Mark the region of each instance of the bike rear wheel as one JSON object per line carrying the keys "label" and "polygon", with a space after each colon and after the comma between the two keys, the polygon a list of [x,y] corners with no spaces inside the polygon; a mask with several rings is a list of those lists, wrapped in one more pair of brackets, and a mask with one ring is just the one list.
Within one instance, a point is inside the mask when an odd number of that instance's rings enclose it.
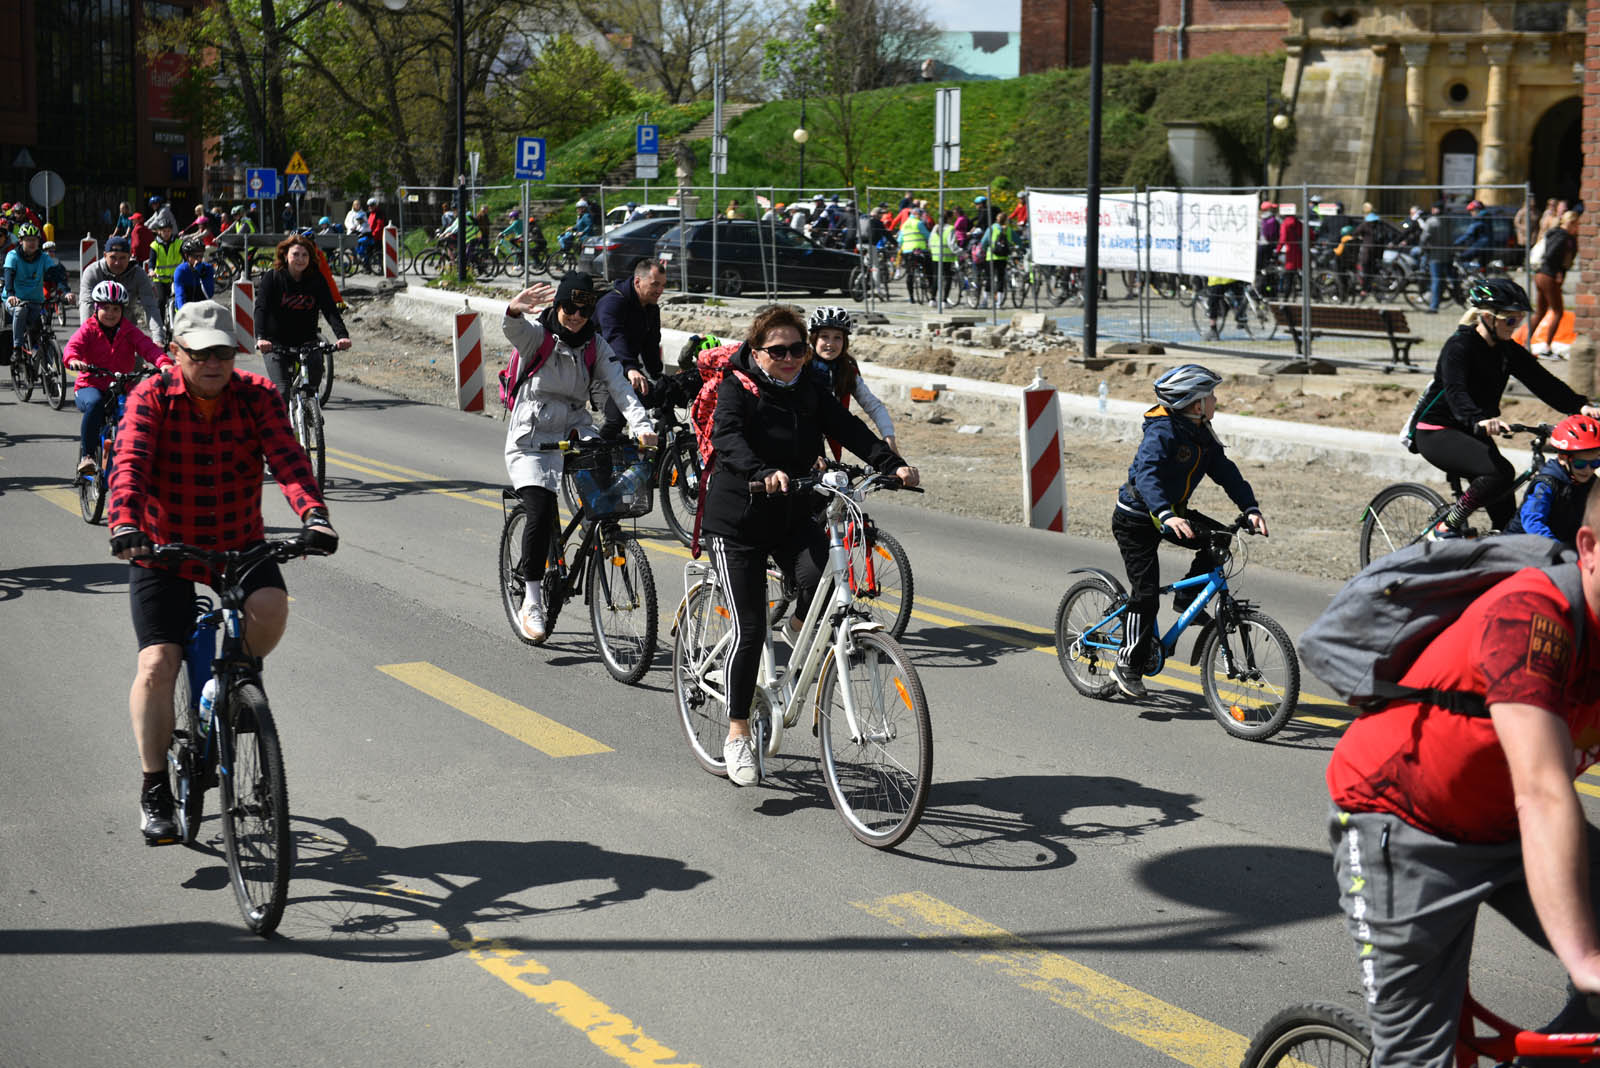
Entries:
{"label": "bike rear wheel", "polygon": [[593,635],[604,666],[614,679],[630,685],[639,681],[651,666],[657,649],[658,629],[658,610],[655,584],[649,562],[639,544],[632,537],[622,537],[613,543],[598,545],[591,555],[587,589]]}
{"label": "bike rear wheel", "polygon": [[1312,1068],[1364,1068],[1368,1065],[1372,1047],[1369,1031],[1364,1021],[1342,1007],[1320,1003],[1289,1007],[1275,1015],[1254,1035],[1240,1068],[1277,1068],[1289,1066]]}
{"label": "bike rear wheel", "polygon": [[174,729],[168,752],[167,761],[175,798],[175,815],[181,842],[185,845],[193,845],[202,818],[205,770],[202,764],[204,740],[200,727],[196,696],[192,694],[187,663],[180,665],[174,692]]}
{"label": "bike rear wheel", "polygon": [[65,372],[61,354],[53,339],[46,338],[41,341],[38,356],[40,363],[43,390],[49,407],[58,411],[63,409],[67,402]]}
{"label": "bike rear wheel", "polygon": [[325,407],[329,402],[335,375],[335,353],[330,351],[324,354],[324,368],[318,396],[318,402]]}
{"label": "bike rear wheel", "polygon": [[518,503],[506,515],[501,537],[497,571],[503,606],[512,634],[526,645],[537,644],[523,635],[517,617],[524,599],[526,582],[523,576],[523,532],[527,521],[525,509]]}
{"label": "bike rear wheel", "polygon": [[1448,505],[1443,496],[1428,486],[1417,483],[1399,483],[1384,488],[1369,503],[1363,515],[1359,538],[1359,563],[1363,569],[1372,561],[1416,542],[1441,518]]}
{"label": "bike rear wheel", "polygon": [[[927,704],[919,679],[904,649],[885,633],[859,630],[850,638],[853,649],[843,667],[831,652],[817,692],[818,734],[824,780],[832,802],[854,837],[875,848],[890,848],[903,842],[914,830],[926,804],[932,772],[932,730]],[[859,738],[851,738],[842,693],[846,686],[851,692]]]}
{"label": "bike rear wheel", "polygon": [[[1207,633],[1199,658],[1203,692],[1215,719],[1232,736],[1247,740],[1264,740],[1279,732],[1297,707],[1300,683],[1299,663],[1288,634],[1275,620],[1254,609],[1238,608],[1232,623],[1224,619]],[[1223,623],[1228,623],[1228,647],[1235,661],[1231,676],[1223,650]]]}
{"label": "bike rear wheel", "polygon": [[714,584],[704,581],[692,586],[680,607],[674,624],[673,684],[680,725],[695,761],[710,774],[726,776],[722,747],[728,732],[725,676],[723,662],[727,650],[718,646],[731,629],[731,616]]}
{"label": "bike rear wheel", "polygon": [[[887,632],[897,640],[903,636],[912,615],[914,595],[914,583],[909,559],[900,543],[891,534],[875,529],[870,539],[857,537],[852,540],[849,577],[852,593],[858,605],[866,609],[873,620],[883,625]],[[871,567],[869,580],[869,557]]]}
{"label": "bike rear wheel", "polygon": [[1055,645],[1059,663],[1068,680],[1080,694],[1100,699],[1110,696],[1117,688],[1111,673],[1119,650],[1123,643],[1124,616],[1120,615],[1098,627],[1118,603],[1118,593],[1101,578],[1084,578],[1068,589],[1058,607],[1055,620]]}
{"label": "bike rear wheel", "polygon": [[232,759],[221,763],[219,775],[220,801],[225,852],[230,875],[241,912],[249,929],[264,936],[276,929],[285,906],[292,860],[287,793],[280,744],[264,691],[254,682],[237,685],[230,701]]}
{"label": "bike rear wheel", "polygon": [[105,503],[106,476],[102,469],[92,474],[78,476],[77,487],[81,516],[86,523],[93,525],[99,524],[104,515]]}
{"label": "bike rear wheel", "polygon": [[685,433],[676,437],[662,465],[658,486],[663,517],[669,529],[684,547],[691,547],[694,517],[697,509],[700,473],[697,448],[692,435]]}

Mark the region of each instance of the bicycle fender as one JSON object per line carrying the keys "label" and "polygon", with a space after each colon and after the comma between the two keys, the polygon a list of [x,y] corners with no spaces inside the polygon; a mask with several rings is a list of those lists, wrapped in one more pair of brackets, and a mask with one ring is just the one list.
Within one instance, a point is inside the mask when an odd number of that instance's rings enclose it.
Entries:
{"label": "bicycle fender", "polygon": [[1087,567],[1069,569],[1068,574],[1076,574],[1080,573],[1094,575],[1107,583],[1118,598],[1127,598],[1127,593],[1122,584],[1120,579],[1110,572],[1100,568]]}

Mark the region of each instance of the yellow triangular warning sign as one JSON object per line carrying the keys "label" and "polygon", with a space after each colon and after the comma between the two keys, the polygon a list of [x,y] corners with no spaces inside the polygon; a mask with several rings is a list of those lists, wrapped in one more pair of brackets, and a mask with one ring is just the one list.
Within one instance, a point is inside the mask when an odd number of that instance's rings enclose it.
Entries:
{"label": "yellow triangular warning sign", "polygon": [[295,151],[292,155],[291,159],[284,169],[284,174],[295,175],[309,175],[309,168],[299,152]]}

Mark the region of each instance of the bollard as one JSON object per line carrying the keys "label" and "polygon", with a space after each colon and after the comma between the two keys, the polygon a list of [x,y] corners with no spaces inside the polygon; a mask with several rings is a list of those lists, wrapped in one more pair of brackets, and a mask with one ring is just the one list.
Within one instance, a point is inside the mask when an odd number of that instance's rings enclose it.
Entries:
{"label": "bollard", "polygon": [[80,240],[79,269],[80,279],[83,272],[99,255],[99,248],[97,240],[91,235],[87,234]]}
{"label": "bollard", "polygon": [[456,313],[453,348],[459,411],[481,412],[484,408],[484,382],[481,316],[467,305],[466,310]]}
{"label": "bollard", "polygon": [[254,351],[256,329],[254,303],[254,283],[246,281],[235,281],[232,286],[232,304],[237,353],[250,353]]}
{"label": "bollard", "polygon": [[1031,527],[1065,532],[1066,502],[1062,442],[1062,425],[1057,390],[1042,378],[1042,368],[1036,368],[1035,378],[1023,391],[1021,408],[1020,431],[1022,451],[1023,511]]}
{"label": "bollard", "polygon": [[395,279],[400,277],[399,259],[399,230],[393,223],[383,229],[383,278],[388,279]]}

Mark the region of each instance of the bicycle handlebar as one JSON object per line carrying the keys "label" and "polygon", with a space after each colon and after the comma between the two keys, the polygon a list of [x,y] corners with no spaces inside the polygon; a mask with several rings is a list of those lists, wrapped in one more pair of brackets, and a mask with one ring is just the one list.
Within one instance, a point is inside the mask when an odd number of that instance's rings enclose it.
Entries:
{"label": "bicycle handlebar", "polygon": [[[912,492],[925,492],[919,487],[906,487],[898,476],[873,472],[869,477],[854,487],[866,492],[878,489],[900,490]],[[794,493],[818,490],[837,493],[841,491],[823,481],[822,475],[790,477],[788,493]],[[768,494],[764,481],[750,481],[746,485],[752,494],[780,495]],[[829,467],[849,474],[849,465],[837,464]]]}
{"label": "bicycle handlebar", "polygon": [[122,372],[78,361],[82,366],[80,373],[87,373],[93,375],[107,376],[120,381],[140,380],[158,373],[154,368],[147,365],[142,365],[131,372]]}
{"label": "bicycle handlebar", "polygon": [[269,538],[242,549],[232,550],[214,550],[178,542],[154,546],[151,553],[154,558],[172,562],[195,561],[207,564],[213,571],[224,575],[230,570],[250,567],[270,559],[281,562],[308,555],[329,555],[325,552],[312,549],[306,544],[306,532],[291,535]]}
{"label": "bicycle handlebar", "polygon": [[1515,423],[1506,424],[1505,429],[1498,435],[1503,438],[1509,438],[1518,433],[1528,433],[1540,438],[1547,438],[1554,429],[1553,424],[1543,423],[1534,425]]}

